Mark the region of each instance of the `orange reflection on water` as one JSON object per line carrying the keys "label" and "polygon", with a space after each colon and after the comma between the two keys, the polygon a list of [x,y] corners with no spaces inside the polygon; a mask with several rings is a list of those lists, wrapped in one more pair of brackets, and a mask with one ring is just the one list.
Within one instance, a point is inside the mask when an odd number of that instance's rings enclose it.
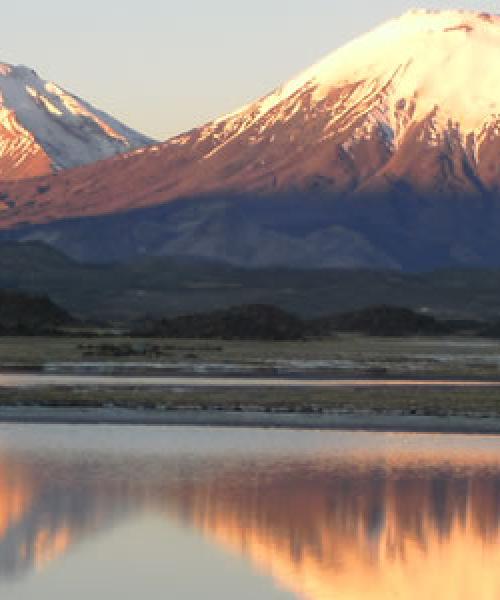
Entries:
{"label": "orange reflection on water", "polygon": [[315,474],[299,472],[260,481],[257,473],[250,480],[233,473],[232,479],[220,479],[200,485],[189,485],[178,491],[176,502],[169,504],[173,514],[190,523],[220,547],[249,559],[260,572],[271,575],[282,587],[307,600],[325,600],[335,598],[350,600],[425,599],[454,600],[498,600],[500,593],[500,481],[483,472],[466,474],[429,470],[419,473],[400,465],[397,469],[382,472],[376,468],[350,473],[332,470]]}
{"label": "orange reflection on water", "polygon": [[34,563],[37,570],[42,570],[52,561],[60,556],[64,555],[71,545],[72,537],[70,529],[64,526],[54,532],[47,529],[42,529],[37,532],[33,545],[34,557]]}
{"label": "orange reflection on water", "polygon": [[28,480],[19,473],[15,474],[4,464],[0,462],[0,537],[4,535],[6,531],[21,520],[23,516],[29,508],[32,500],[32,491]]}
{"label": "orange reflection on water", "polygon": [[[63,555],[71,545],[71,528],[61,524],[57,525],[53,529],[46,527],[35,521],[33,525],[34,530],[30,531],[30,522],[33,518],[33,511],[41,510],[41,506],[35,506],[36,502],[40,503],[39,490],[31,471],[3,463],[0,466],[0,542],[8,541],[12,538],[10,555],[7,556],[7,564],[15,565],[26,561],[32,564],[38,570],[42,570],[46,565],[59,556]],[[17,535],[13,534],[18,529]]]}

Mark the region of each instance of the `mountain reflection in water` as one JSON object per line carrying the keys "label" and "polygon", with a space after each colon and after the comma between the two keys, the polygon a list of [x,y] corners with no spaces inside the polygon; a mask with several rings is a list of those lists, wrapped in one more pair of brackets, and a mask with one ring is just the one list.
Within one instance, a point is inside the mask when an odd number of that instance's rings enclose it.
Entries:
{"label": "mountain reflection in water", "polygon": [[[500,440],[492,438],[477,438],[472,447],[453,435],[435,445],[436,436],[393,436],[380,447],[381,434],[367,434],[259,432],[274,440],[269,448],[258,449],[250,433],[212,431],[219,440],[216,448],[207,453],[207,433],[199,446],[196,430],[180,429],[168,434],[138,432],[131,435],[150,435],[150,444],[133,451],[127,448],[128,432],[112,450],[80,447],[60,451],[43,447],[2,444],[0,455],[0,578],[18,577],[40,569],[75,548],[78,543],[147,511],[177,522],[198,532],[217,547],[246,558],[256,570],[273,577],[280,586],[302,599],[403,599],[478,600],[500,598]],[[314,447],[293,449],[296,435],[313,436]]]}

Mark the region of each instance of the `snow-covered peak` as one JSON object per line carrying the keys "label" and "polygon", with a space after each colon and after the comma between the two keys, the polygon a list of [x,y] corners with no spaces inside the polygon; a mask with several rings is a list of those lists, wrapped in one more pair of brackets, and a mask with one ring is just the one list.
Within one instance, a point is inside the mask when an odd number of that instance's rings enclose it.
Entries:
{"label": "snow-covered peak", "polygon": [[[152,141],[128,127],[52,82],[45,81],[33,70],[27,67],[0,63],[0,153],[0,178],[16,178],[16,170],[36,155],[46,155],[46,164],[57,170],[86,164],[147,145]],[[28,174],[38,174],[46,168],[38,165],[36,169],[27,169]],[[8,167],[2,169],[1,160],[8,163]]]}
{"label": "snow-covered peak", "polygon": [[441,126],[446,127],[449,121],[459,124],[462,131],[480,133],[486,122],[496,119],[500,111],[500,16],[467,11],[412,10],[398,18],[391,20],[340,48],[260,100],[216,121],[215,125],[225,122],[232,124],[235,120],[241,121],[243,116],[251,114],[253,123],[304,90],[312,91],[312,100],[319,104],[334,90],[350,85],[358,85],[358,93],[351,96],[346,110],[369,96],[383,95],[387,99],[385,112],[392,115],[403,105],[412,105],[412,121],[428,117],[434,110]]}
{"label": "snow-covered peak", "polygon": [[[411,10],[400,17],[387,22],[333,52],[315,65],[309,68],[284,86],[284,90],[291,92],[311,80],[324,85],[346,81],[351,81],[357,77],[372,78],[376,73],[388,71],[395,63],[404,63],[409,59],[423,61],[427,66],[448,58],[460,46],[478,45],[477,51],[491,48],[497,55],[500,32],[500,17],[491,15],[462,11]],[[431,49],[438,52],[438,57],[431,56]]]}
{"label": "snow-covered peak", "polygon": [[[413,92],[436,92],[448,98],[450,88],[466,90],[474,70],[482,92],[490,96],[500,91],[500,74],[496,67],[500,53],[500,17],[476,13],[456,11],[435,11],[415,10],[388,22],[343,47],[303,73],[285,87],[292,88],[299,87],[308,81],[314,82],[321,89],[346,82],[386,79],[398,73],[404,85],[403,93],[409,89]],[[493,80],[496,86],[495,90],[490,89]]]}
{"label": "snow-covered peak", "polygon": [[4,76],[10,76],[18,79],[27,81],[35,79],[40,79],[36,71],[24,65],[12,65],[5,63],[0,63],[0,74]]}

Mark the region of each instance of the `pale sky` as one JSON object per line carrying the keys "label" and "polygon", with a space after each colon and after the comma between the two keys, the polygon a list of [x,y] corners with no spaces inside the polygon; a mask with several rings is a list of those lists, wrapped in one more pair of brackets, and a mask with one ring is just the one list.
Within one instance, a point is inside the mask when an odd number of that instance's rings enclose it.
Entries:
{"label": "pale sky", "polygon": [[500,12],[500,0],[342,0],[87,0],[77,3],[73,0],[26,0],[4,4],[0,24],[0,61],[31,66],[43,77],[54,81],[135,128],[159,139],[164,139],[226,113],[270,91],[344,43],[384,21],[413,8],[458,8],[496,13]]}

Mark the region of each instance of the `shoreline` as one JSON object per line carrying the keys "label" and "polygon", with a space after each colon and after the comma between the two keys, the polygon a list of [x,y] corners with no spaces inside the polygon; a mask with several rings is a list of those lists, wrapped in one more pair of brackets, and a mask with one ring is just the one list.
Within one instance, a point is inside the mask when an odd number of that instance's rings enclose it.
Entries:
{"label": "shoreline", "polygon": [[219,376],[207,375],[159,376],[72,374],[30,373],[0,372],[0,388],[35,389],[52,388],[121,388],[136,387],[146,389],[151,388],[170,389],[174,388],[195,389],[212,389],[216,388],[237,390],[246,388],[263,389],[285,389],[300,388],[304,389],[325,388],[329,389],[348,388],[358,389],[365,388],[432,388],[500,388],[500,379],[446,378],[424,376],[408,378],[394,377],[338,377],[332,378],[276,376]]}
{"label": "shoreline", "polygon": [[462,416],[458,415],[448,416],[381,414],[365,412],[328,412],[314,414],[284,411],[270,412],[247,409],[238,410],[194,409],[161,410],[155,409],[97,408],[67,408],[32,406],[22,406],[8,407],[2,406],[0,410],[0,424],[77,425],[169,426],[216,427],[321,430],[368,431],[389,432],[459,434],[500,435],[500,417]]}

